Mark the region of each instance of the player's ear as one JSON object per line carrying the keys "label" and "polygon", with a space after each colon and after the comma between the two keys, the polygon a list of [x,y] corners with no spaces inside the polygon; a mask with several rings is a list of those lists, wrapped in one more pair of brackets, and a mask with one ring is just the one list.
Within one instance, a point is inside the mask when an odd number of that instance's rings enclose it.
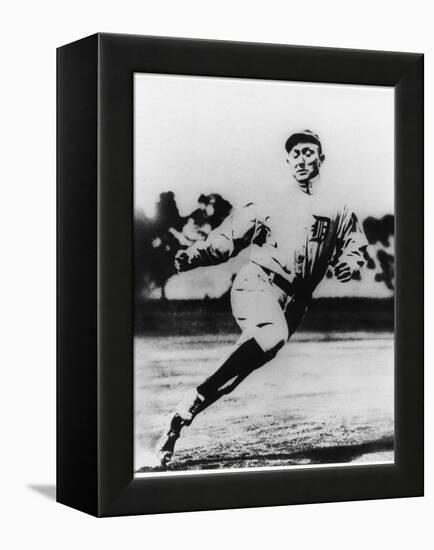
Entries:
{"label": "player's ear", "polygon": [[321,163],[322,165],[325,159],[325,155],[323,154],[321,154],[319,158]]}

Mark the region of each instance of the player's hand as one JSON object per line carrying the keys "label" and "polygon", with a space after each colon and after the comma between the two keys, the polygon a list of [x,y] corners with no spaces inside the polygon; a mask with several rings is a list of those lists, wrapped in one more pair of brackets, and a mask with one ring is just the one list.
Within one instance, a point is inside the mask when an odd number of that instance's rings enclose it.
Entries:
{"label": "player's hand", "polygon": [[191,268],[190,265],[190,259],[188,254],[186,250],[181,250],[176,253],[174,262],[175,268],[178,273],[186,271]]}
{"label": "player's hand", "polygon": [[352,279],[353,271],[352,269],[347,263],[343,262],[341,263],[340,263],[336,266],[334,271],[337,279],[341,282],[347,282]]}

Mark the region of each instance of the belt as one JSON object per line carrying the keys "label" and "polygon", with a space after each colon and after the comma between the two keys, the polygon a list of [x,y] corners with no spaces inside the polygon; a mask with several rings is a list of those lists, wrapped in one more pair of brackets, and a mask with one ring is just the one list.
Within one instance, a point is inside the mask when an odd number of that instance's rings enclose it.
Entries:
{"label": "belt", "polygon": [[292,284],[285,278],[279,274],[261,265],[260,264],[261,269],[266,273],[270,280],[284,292],[287,294],[294,294],[294,288]]}
{"label": "belt", "polygon": [[271,282],[275,284],[286,294],[293,297],[297,300],[301,300],[303,302],[309,303],[312,298],[312,290],[307,282],[299,279],[293,282],[289,282],[286,278],[275,272],[261,265],[257,264],[266,274],[269,278]]}

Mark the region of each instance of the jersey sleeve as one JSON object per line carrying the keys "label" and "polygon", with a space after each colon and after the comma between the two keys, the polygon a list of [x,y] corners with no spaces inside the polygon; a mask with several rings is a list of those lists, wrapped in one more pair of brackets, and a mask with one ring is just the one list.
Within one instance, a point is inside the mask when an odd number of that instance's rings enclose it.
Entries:
{"label": "jersey sleeve", "polygon": [[243,249],[249,245],[254,234],[257,220],[255,210],[255,206],[252,202],[241,208],[233,210],[231,214],[225,219],[221,225],[211,232],[206,240],[198,242],[194,244],[186,250],[188,257],[189,269],[202,266],[216,265],[222,263],[235,256]]}
{"label": "jersey sleeve", "polygon": [[351,212],[344,215],[343,220],[341,236],[339,240],[338,253],[333,263],[335,265],[344,263],[349,266],[354,274],[360,273],[366,262],[365,258],[365,254],[368,244],[367,240],[361,225],[355,213]]}

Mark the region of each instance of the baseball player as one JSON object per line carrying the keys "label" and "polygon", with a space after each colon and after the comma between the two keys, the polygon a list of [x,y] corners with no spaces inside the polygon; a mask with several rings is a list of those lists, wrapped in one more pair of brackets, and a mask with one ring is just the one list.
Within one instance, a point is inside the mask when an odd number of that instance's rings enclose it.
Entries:
{"label": "baseball player", "polygon": [[189,426],[197,415],[221,397],[230,392],[253,371],[273,359],[299,325],[312,299],[312,293],[330,268],[336,278],[343,283],[360,276],[367,242],[355,214],[344,205],[331,202],[320,181],[320,171],[325,158],[320,138],[309,129],[290,135],[285,144],[288,165],[293,178],[285,195],[277,197],[277,204],[264,210],[252,202],[239,209],[235,209],[227,219],[205,239],[176,254],[175,265],[178,272],[221,263],[236,255],[243,249],[250,246],[249,261],[238,272],[231,290],[231,304],[234,317],[241,330],[241,336],[231,353],[215,372],[187,395],[170,417],[167,428],[156,448],[157,457],[162,466],[168,465],[174,452],[174,447],[183,427]]}

